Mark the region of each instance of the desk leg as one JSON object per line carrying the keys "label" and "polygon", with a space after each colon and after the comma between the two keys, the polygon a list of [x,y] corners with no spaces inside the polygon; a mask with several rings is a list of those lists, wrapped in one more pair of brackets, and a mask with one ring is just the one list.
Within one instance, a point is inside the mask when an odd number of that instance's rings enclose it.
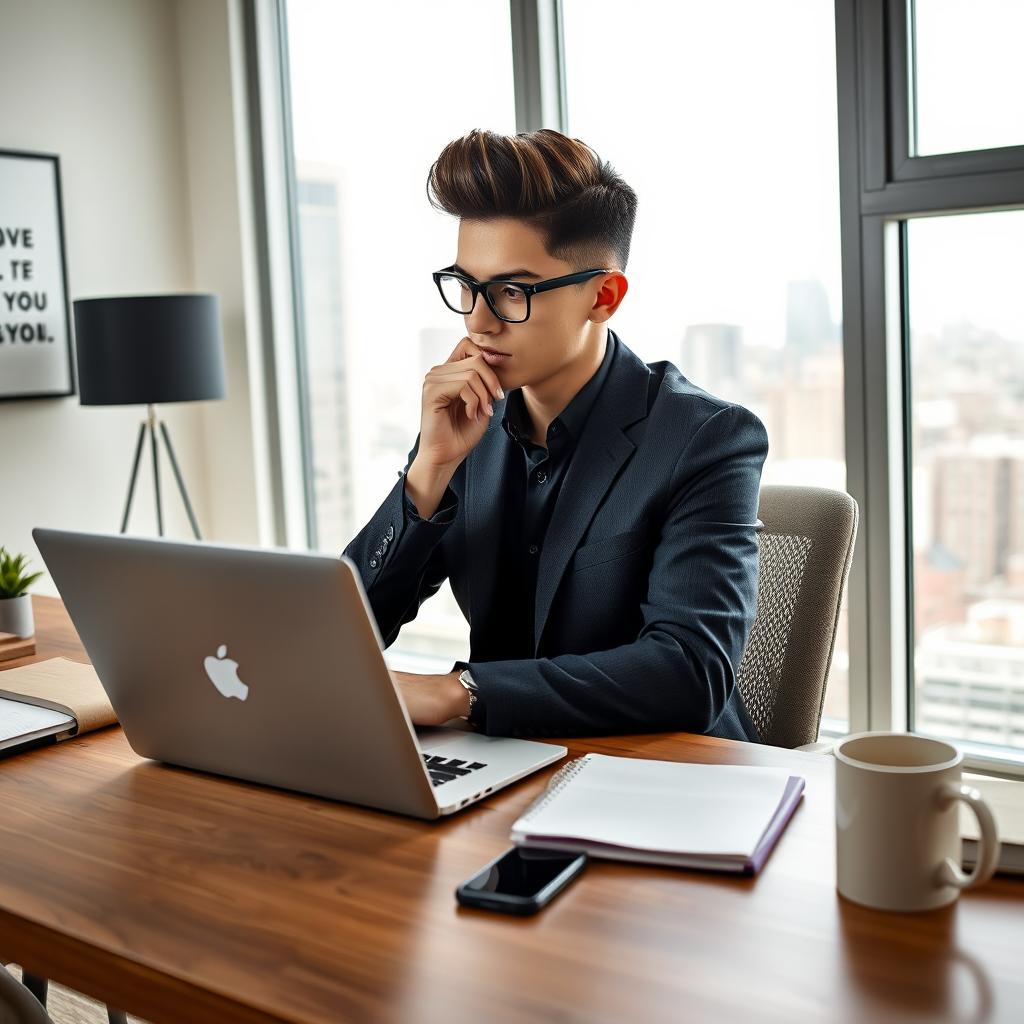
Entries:
{"label": "desk leg", "polygon": [[28,973],[23,970],[22,977],[22,983],[42,1005],[43,1007],[47,1006],[48,980]]}
{"label": "desk leg", "polygon": [[[47,1005],[48,985],[48,980],[23,971],[22,978],[22,983],[43,1006]],[[107,1007],[108,1024],[128,1024],[127,1012]],[[0,969],[4,969],[1,964]]]}

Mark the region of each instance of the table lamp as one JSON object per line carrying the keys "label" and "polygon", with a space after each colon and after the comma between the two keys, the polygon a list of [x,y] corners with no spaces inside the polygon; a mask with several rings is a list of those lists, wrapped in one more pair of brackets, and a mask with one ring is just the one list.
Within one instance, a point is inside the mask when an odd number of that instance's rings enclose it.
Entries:
{"label": "table lamp", "polygon": [[74,310],[80,405],[146,404],[148,411],[140,426],[120,533],[126,533],[144,442],[148,431],[151,443],[158,533],[163,536],[157,429],[162,437],[195,538],[202,539],[166,425],[156,414],[156,404],[224,398],[226,393],[223,348],[217,297],[209,294],[170,294],[83,299],[73,302]]}

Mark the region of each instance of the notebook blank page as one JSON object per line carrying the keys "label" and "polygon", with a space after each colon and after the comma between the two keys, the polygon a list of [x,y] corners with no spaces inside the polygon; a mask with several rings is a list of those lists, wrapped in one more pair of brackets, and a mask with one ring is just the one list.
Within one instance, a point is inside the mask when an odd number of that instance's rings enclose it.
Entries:
{"label": "notebook blank page", "polygon": [[590,753],[586,762],[555,797],[526,821],[515,822],[514,831],[529,835],[544,835],[584,839],[642,849],[672,852],[751,856],[780,803],[790,774],[782,769],[742,766],[693,764],[625,758]]}
{"label": "notebook blank page", "polygon": [[63,713],[22,702],[0,697],[0,742],[6,741],[30,735],[47,729],[72,728],[75,724],[75,719]]}

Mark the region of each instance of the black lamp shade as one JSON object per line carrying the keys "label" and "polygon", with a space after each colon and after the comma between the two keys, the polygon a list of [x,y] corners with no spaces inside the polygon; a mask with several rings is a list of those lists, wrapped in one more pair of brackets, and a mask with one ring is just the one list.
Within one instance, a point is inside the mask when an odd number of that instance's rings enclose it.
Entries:
{"label": "black lamp shade", "polygon": [[217,296],[205,294],[174,294],[83,299],[73,302],[80,401],[82,405],[151,404],[218,399],[226,396],[224,362]]}

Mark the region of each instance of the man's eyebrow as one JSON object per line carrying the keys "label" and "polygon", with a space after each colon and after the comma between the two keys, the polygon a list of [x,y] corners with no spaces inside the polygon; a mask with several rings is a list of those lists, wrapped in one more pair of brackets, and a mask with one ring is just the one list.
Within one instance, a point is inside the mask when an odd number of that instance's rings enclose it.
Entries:
{"label": "man's eyebrow", "polygon": [[[505,279],[515,279],[530,278],[539,279],[543,276],[524,268],[521,268],[495,274],[492,279],[496,280]],[[472,279],[472,275],[456,263],[452,265],[454,270]]]}

